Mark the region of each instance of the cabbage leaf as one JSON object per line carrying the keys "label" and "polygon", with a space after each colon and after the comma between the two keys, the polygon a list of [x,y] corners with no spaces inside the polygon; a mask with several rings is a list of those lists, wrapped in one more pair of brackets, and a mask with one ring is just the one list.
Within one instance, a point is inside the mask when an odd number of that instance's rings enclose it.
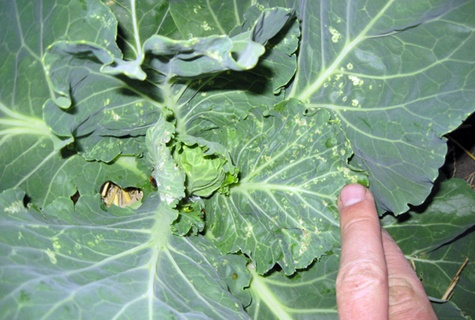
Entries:
{"label": "cabbage leaf", "polygon": [[[475,109],[475,56],[475,2],[468,0],[442,1],[296,1],[282,0],[246,1],[194,0],[127,1],[71,0],[66,2],[13,0],[1,5],[0,18],[4,31],[0,36],[0,147],[0,319],[72,319],[101,317],[145,319],[336,319],[335,283],[340,252],[337,196],[342,186],[353,181],[369,186],[375,196],[384,227],[392,234],[422,279],[429,295],[438,299],[465,258],[475,259],[473,233],[475,200],[473,191],[462,181],[437,179],[447,151],[444,135],[457,128]],[[475,317],[471,306],[475,284],[471,262],[459,281],[450,302],[435,305],[438,315],[456,318]],[[132,206],[119,207],[105,202],[106,182],[114,183],[117,200],[130,196],[130,190],[140,189],[144,197]]]}

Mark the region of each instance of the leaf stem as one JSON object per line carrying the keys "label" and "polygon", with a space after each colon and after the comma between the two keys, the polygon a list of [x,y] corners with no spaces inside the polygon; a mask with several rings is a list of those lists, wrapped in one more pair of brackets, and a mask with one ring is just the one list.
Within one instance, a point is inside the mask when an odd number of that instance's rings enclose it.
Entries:
{"label": "leaf stem", "polygon": [[238,0],[234,0],[233,2],[234,8],[234,12],[236,23],[236,25],[240,25],[241,23],[240,17],[239,15],[239,11],[237,7],[237,3],[235,2]]}
{"label": "leaf stem", "polygon": [[135,43],[137,50],[137,60],[142,61],[143,57],[143,52],[141,47],[139,31],[138,32],[138,27],[137,23],[136,14],[135,0],[130,0],[131,6],[131,14],[132,22],[134,33]]}
{"label": "leaf stem", "polygon": [[[13,111],[9,109],[4,105],[0,103],[0,126],[1,125],[7,127],[0,131],[0,135],[15,134],[31,134],[48,136],[50,135],[50,131],[48,127],[43,120],[37,118],[26,116],[17,112]],[[1,115],[2,113],[8,117]]]}
{"label": "leaf stem", "polygon": [[256,296],[260,297],[260,299],[264,304],[268,306],[269,310],[274,314],[276,319],[286,319],[291,320],[292,318],[285,309],[282,305],[282,302],[278,300],[270,288],[265,284],[265,279],[258,274],[252,267],[248,267],[252,275],[252,284],[250,288]]}

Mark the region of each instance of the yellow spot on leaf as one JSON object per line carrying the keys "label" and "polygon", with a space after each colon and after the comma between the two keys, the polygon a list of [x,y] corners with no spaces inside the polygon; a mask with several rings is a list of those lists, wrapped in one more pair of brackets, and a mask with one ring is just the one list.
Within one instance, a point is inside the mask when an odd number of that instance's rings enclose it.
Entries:
{"label": "yellow spot on leaf", "polygon": [[53,248],[55,252],[59,252],[59,251],[61,248],[61,244],[59,242],[59,238],[55,237],[54,238],[53,236],[52,241]]}
{"label": "yellow spot on leaf", "polygon": [[17,213],[21,211],[24,207],[22,202],[20,201],[15,201],[9,206],[4,209],[5,212],[8,213]]}
{"label": "yellow spot on leaf", "polygon": [[329,27],[329,31],[332,37],[331,39],[333,43],[337,43],[341,38],[342,36],[335,28],[331,27]]}
{"label": "yellow spot on leaf", "polygon": [[50,261],[52,264],[56,264],[57,262],[56,255],[49,247],[45,252],[48,256],[50,260]]}

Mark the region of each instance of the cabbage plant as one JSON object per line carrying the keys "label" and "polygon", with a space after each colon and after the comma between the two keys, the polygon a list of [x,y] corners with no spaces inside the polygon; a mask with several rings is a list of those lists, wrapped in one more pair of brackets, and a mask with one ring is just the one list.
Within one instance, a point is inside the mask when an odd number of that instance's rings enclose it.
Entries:
{"label": "cabbage plant", "polygon": [[466,265],[449,298],[443,296],[466,257],[474,259],[475,195],[462,179],[445,180],[438,174],[447,152],[445,135],[455,129],[475,110],[475,1],[466,0],[383,1],[197,0],[103,0],[38,1],[14,0],[1,3],[0,122],[0,319],[12,319],[210,319],[336,319],[335,282],[340,252],[337,194],[346,183],[356,182],[368,186],[374,192],[384,227],[393,235],[420,277],[440,318],[461,319],[475,317],[471,303],[475,298],[475,274],[472,261]]}

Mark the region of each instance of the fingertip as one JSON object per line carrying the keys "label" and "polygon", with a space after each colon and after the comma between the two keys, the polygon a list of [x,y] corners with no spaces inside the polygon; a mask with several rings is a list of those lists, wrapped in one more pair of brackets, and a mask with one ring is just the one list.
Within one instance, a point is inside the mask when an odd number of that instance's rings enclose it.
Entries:
{"label": "fingertip", "polygon": [[339,196],[339,204],[340,208],[344,208],[353,205],[362,201],[366,198],[367,188],[359,184],[349,184],[342,188],[342,189]]}
{"label": "fingertip", "polygon": [[340,319],[366,319],[370,313],[372,319],[388,319],[388,293],[387,270],[381,235],[381,229],[379,219],[371,192],[363,186],[358,184],[350,184],[342,188],[338,201],[338,206],[340,214],[341,242],[341,250],[340,265],[337,280],[337,297],[338,313],[342,315]]}

